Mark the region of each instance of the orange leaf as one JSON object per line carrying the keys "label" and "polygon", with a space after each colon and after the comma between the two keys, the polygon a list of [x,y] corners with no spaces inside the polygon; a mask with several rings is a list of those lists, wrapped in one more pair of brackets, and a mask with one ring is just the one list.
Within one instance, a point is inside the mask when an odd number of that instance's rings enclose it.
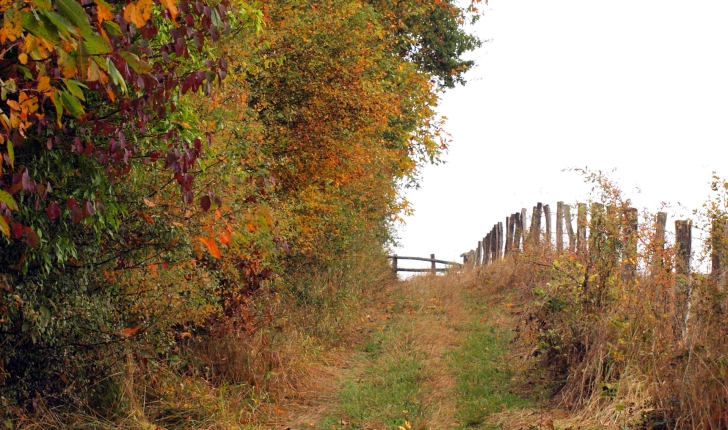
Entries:
{"label": "orange leaf", "polygon": [[232,236],[230,232],[227,230],[223,230],[219,235],[220,241],[221,243],[226,245],[230,245],[232,240]]}
{"label": "orange leaf", "polygon": [[146,222],[150,224],[154,224],[154,220],[148,215],[143,212],[140,212],[141,215]]}
{"label": "orange leaf", "polygon": [[176,18],[179,12],[176,4],[175,0],[160,0],[162,4],[169,12],[172,20],[175,26],[177,25],[176,22]]}
{"label": "orange leaf", "polygon": [[250,232],[254,232],[255,230],[255,226],[251,223],[247,223],[247,227]]}
{"label": "orange leaf", "polygon": [[139,2],[127,4],[124,9],[124,19],[135,24],[139,28],[143,27],[150,18],[153,1],[151,0],[139,0]]}
{"label": "orange leaf", "polygon": [[99,23],[101,23],[106,20],[111,22],[113,19],[113,15],[110,9],[108,4],[104,1],[95,1],[97,8],[97,16]]}
{"label": "orange leaf", "polygon": [[213,238],[205,238],[199,237],[199,240],[207,247],[209,254],[218,259],[222,258],[221,257],[221,254]]}
{"label": "orange leaf", "polygon": [[122,331],[122,335],[127,338],[136,335],[141,329],[141,327],[136,327],[138,328],[124,328]]}

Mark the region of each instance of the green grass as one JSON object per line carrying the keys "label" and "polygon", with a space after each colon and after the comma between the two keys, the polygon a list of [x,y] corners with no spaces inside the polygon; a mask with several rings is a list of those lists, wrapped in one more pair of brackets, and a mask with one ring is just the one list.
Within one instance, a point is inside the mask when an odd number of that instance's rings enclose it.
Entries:
{"label": "green grass", "polygon": [[450,364],[453,370],[458,376],[457,390],[458,400],[458,410],[456,416],[461,424],[459,428],[489,428],[484,423],[488,415],[509,408],[522,408],[530,405],[530,401],[511,391],[515,385],[512,380],[514,373],[509,368],[505,358],[505,354],[509,346],[510,336],[507,331],[489,326],[476,320],[473,324],[472,331],[459,349],[450,354]]}
{"label": "green grass", "polygon": [[509,365],[507,356],[512,338],[510,331],[506,328],[496,326],[487,318],[478,318],[501,310],[497,307],[480,303],[472,297],[467,297],[472,313],[477,316],[472,319],[467,330],[468,333],[459,347],[448,355],[449,363],[453,373],[457,374],[457,408],[456,417],[459,422],[459,429],[479,428],[483,429],[496,428],[487,424],[487,416],[507,409],[533,406],[534,401],[515,391],[516,386],[514,369]]}
{"label": "green grass", "polygon": [[364,345],[359,360],[361,367],[360,373],[347,380],[343,389],[339,394],[338,412],[326,418],[320,423],[319,428],[326,429],[336,428],[355,429],[366,428],[373,425],[378,427],[393,428],[404,425],[406,419],[414,421],[423,415],[423,405],[420,396],[420,386],[425,378],[424,370],[417,355],[411,350],[411,346],[401,325],[403,321],[397,321],[389,324],[374,332],[369,342]]}

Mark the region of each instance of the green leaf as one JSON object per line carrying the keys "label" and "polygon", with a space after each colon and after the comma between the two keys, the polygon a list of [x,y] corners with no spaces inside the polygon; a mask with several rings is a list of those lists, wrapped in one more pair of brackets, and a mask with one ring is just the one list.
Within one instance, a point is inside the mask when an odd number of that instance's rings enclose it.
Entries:
{"label": "green leaf", "polygon": [[84,41],[83,43],[89,55],[102,55],[111,53],[113,49],[110,43],[105,39],[101,36],[97,34],[91,34],[87,35],[84,35]]}
{"label": "green leaf", "polygon": [[8,225],[3,216],[0,215],[0,233],[1,233],[7,237],[10,237],[10,229]]}
{"label": "green leaf", "polygon": [[7,148],[8,158],[12,169],[13,167],[14,169],[14,163],[15,159],[14,154],[14,147],[12,143],[12,139],[7,139]]}
{"label": "green leaf", "polygon": [[73,116],[77,118],[81,118],[85,112],[81,103],[76,97],[69,92],[65,91],[60,91],[61,100],[63,105],[69,112]]}
{"label": "green leaf", "polygon": [[107,58],[107,65],[109,76],[112,78],[112,82],[116,85],[121,89],[122,93],[126,93],[127,91],[126,83],[118,70],[113,63],[110,58]]}
{"label": "green leaf", "polygon": [[78,31],[64,17],[52,11],[45,10],[41,13],[55,26],[61,36],[68,40],[72,34],[74,35],[78,35]]}
{"label": "green leaf", "polygon": [[58,43],[60,40],[57,29],[46,16],[42,15],[37,16],[31,12],[21,11],[22,23],[23,28],[34,36],[47,40],[54,43]]}
{"label": "green leaf", "polygon": [[38,8],[44,10],[50,10],[52,7],[50,0],[31,0],[32,3]]}
{"label": "green leaf", "polygon": [[6,191],[0,190],[0,202],[2,202],[6,204],[10,210],[18,210],[18,206],[13,197],[8,193]]}
{"label": "green leaf", "polygon": [[97,65],[102,69],[108,72],[108,67],[106,59],[98,56],[94,56],[93,58]]}
{"label": "green leaf", "polygon": [[57,8],[60,14],[66,18],[74,25],[80,29],[82,35],[86,36],[93,33],[88,17],[83,7],[75,0],[57,0]]}
{"label": "green leaf", "polygon": [[108,34],[118,37],[122,36],[123,34],[118,24],[114,22],[110,21],[104,21],[102,25]]}
{"label": "green leaf", "polygon": [[121,57],[125,59],[127,62],[137,73],[142,74],[149,73],[153,68],[146,62],[142,60],[136,55],[127,51],[123,51],[119,53]]}
{"label": "green leaf", "polygon": [[56,121],[58,127],[61,127],[61,120],[64,112],[63,107],[61,100],[61,98],[58,92],[56,92],[53,98],[53,100],[55,107],[57,116]]}
{"label": "green leaf", "polygon": [[72,94],[81,100],[85,102],[85,99],[82,88],[88,88],[87,86],[78,81],[71,79],[63,79],[66,86],[71,93]]}

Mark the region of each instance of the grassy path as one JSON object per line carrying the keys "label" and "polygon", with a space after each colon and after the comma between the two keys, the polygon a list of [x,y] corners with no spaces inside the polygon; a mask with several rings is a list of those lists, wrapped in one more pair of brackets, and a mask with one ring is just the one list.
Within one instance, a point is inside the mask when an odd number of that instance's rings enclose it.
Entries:
{"label": "grassy path", "polygon": [[506,305],[493,305],[471,282],[453,276],[443,277],[421,277],[392,287],[383,302],[361,321],[363,329],[370,330],[367,338],[340,368],[336,381],[317,406],[294,418],[282,428],[297,429],[483,429],[508,427],[501,424],[493,424],[492,415],[507,410],[519,410],[530,406],[534,401],[519,393],[520,377],[509,357],[512,321]]}

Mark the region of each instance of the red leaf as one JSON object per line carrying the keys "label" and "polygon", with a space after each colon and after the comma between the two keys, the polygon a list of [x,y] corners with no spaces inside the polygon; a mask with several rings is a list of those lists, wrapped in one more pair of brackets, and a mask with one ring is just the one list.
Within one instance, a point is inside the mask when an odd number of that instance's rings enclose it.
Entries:
{"label": "red leaf", "polygon": [[58,218],[60,215],[60,207],[58,203],[57,202],[53,202],[47,206],[46,211],[47,214],[50,220],[54,220]]}
{"label": "red leaf", "polygon": [[95,214],[95,209],[90,201],[86,201],[83,206],[83,218],[91,216]]}
{"label": "red leaf", "polygon": [[202,208],[205,212],[209,211],[211,204],[212,203],[210,198],[209,195],[204,195],[200,200],[200,204]]}
{"label": "red leaf", "polygon": [[69,209],[73,209],[77,204],[77,203],[76,199],[72,198],[68,198],[66,201],[67,205]]}
{"label": "red leaf", "polygon": [[23,228],[25,235],[25,240],[26,244],[32,248],[36,248],[38,244],[39,238],[37,234],[29,227],[25,227]]}
{"label": "red leaf", "polygon": [[14,222],[11,228],[12,230],[13,236],[17,239],[21,239],[23,234],[23,227],[20,223],[16,222]]}
{"label": "red leaf", "polygon": [[71,218],[74,223],[79,223],[83,218],[83,211],[80,206],[76,205],[74,205],[71,209]]}

